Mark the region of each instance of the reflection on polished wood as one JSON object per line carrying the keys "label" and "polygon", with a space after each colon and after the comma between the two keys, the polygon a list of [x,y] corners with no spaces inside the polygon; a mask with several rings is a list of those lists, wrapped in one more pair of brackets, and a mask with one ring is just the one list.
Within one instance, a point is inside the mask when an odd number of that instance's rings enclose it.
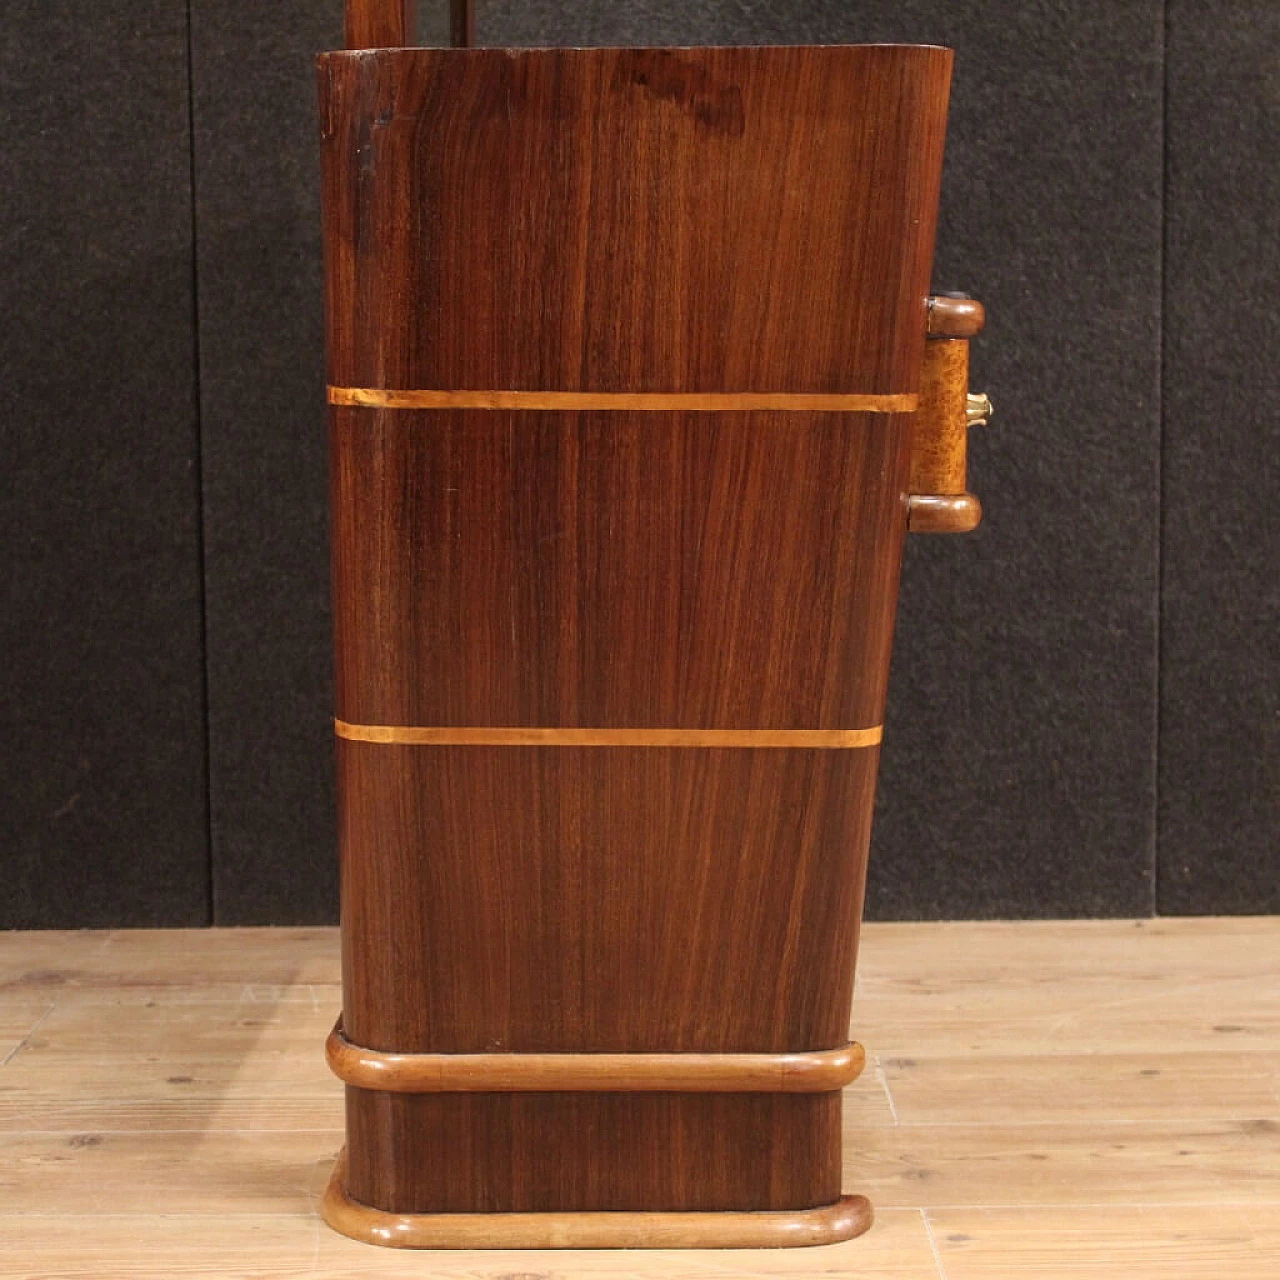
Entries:
{"label": "reflection on polished wood", "polygon": [[870,1228],[874,1216],[869,1201],[864,1196],[843,1196],[831,1205],[786,1211],[714,1212],[633,1211],[629,1212],[458,1213],[420,1214],[384,1212],[351,1199],[344,1190],[345,1152],[337,1159],[320,1208],[329,1227],[364,1243],[415,1249],[717,1249],[762,1249],[827,1245],[854,1238]]}
{"label": "reflection on polished wood", "polygon": [[829,1051],[782,1054],[673,1054],[651,1053],[609,1054],[530,1054],[508,1053],[466,1054],[402,1054],[381,1052],[354,1045],[343,1035],[340,1019],[326,1041],[326,1056],[332,1070],[346,1084],[365,1089],[410,1093],[433,1092],[575,1091],[762,1092],[796,1093],[838,1090],[858,1078],[866,1058],[861,1046],[854,1043]]}
{"label": "reflection on polished wood", "polygon": [[967,339],[976,336],[985,327],[985,310],[982,303],[971,297],[930,296],[927,317],[927,332],[931,338]]}
{"label": "reflection on polished wood", "polygon": [[963,533],[972,531],[980,524],[982,512],[981,504],[977,496],[971,493],[955,494],[911,494],[908,505],[908,527],[911,532],[924,533]]}

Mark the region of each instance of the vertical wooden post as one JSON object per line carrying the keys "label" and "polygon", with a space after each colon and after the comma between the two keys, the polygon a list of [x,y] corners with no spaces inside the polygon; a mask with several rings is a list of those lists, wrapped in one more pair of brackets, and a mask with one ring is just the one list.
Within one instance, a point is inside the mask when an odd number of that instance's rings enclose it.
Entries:
{"label": "vertical wooden post", "polygon": [[[345,8],[345,45],[349,49],[404,47],[416,44],[416,0],[347,0]],[[474,45],[474,7],[470,0],[450,0],[450,42],[455,47],[469,47]]]}
{"label": "vertical wooden post", "polygon": [[416,0],[346,0],[345,13],[345,44],[348,49],[359,49],[409,46],[416,43]]}
{"label": "vertical wooden post", "polygon": [[470,0],[451,0],[450,9],[450,39],[453,47],[472,47],[475,43],[474,18],[474,7]]}

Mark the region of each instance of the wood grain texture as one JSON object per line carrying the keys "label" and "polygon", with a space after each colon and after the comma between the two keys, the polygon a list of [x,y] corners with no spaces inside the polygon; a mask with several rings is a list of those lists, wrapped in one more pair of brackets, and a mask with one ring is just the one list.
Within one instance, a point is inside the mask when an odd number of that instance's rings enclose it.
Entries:
{"label": "wood grain texture", "polygon": [[399,1054],[378,1052],[350,1043],[338,1022],[326,1041],[326,1058],[335,1075],[349,1086],[400,1093],[553,1092],[576,1091],[611,1092],[764,1092],[795,1093],[824,1092],[843,1088],[859,1075],[865,1062],[864,1050],[854,1042],[835,1050],[805,1054],[520,1054],[501,1052],[482,1054]]}
{"label": "wood grain texture", "polygon": [[[352,1043],[386,1055],[797,1054],[844,1048],[907,501],[911,414],[918,396],[950,57],[945,49],[886,46],[797,49],[389,51],[325,55],[320,62],[327,269],[340,846],[343,889],[344,1025]],[[622,1059],[614,1089],[596,1092],[348,1094],[349,1195],[386,1212],[740,1211],[834,1206],[839,1192],[839,1094],[630,1093]]]}
{"label": "wood grain texture", "polygon": [[[1280,986],[1274,980],[1275,921],[1271,919],[1076,921],[1030,927],[1004,923],[929,926],[904,924],[877,926],[876,947],[861,959],[855,1011],[859,1039],[875,1048],[884,1059],[950,1055],[962,1044],[966,1056],[1025,1057],[1039,1062],[1048,1057],[1118,1054],[1147,1056],[1160,1068],[1172,1052],[1218,1055],[1280,1051]],[[957,953],[939,965],[913,970],[921,949],[938,945],[954,936]]]}
{"label": "wood grain texture", "polygon": [[1214,1122],[1185,1120],[1176,1114],[1154,1121],[1100,1126],[1093,1120],[1047,1125],[1006,1120],[997,1130],[978,1124],[912,1125],[906,1132],[868,1131],[855,1152],[849,1151],[847,1173],[878,1206],[1121,1205],[1203,1203],[1208,1185],[1221,1203],[1280,1207],[1280,1123],[1270,1117]]}
{"label": "wood grain texture", "polygon": [[909,445],[903,417],[778,413],[662,414],[333,409],[331,413],[336,715],[350,724],[731,729],[853,729],[882,723],[903,530]]}
{"label": "wood grain texture", "polygon": [[908,502],[908,530],[914,533],[963,533],[972,531],[981,521],[982,510],[980,501],[974,494],[912,494]]}
{"label": "wood grain texture", "polygon": [[394,1212],[700,1211],[807,1208],[833,1204],[840,1195],[841,1098],[839,1093],[530,1093],[402,1094],[347,1088],[348,1192],[357,1201]]}
{"label": "wood grain texture", "polygon": [[925,345],[919,406],[914,419],[908,510],[908,531],[915,533],[968,533],[980,523],[982,511],[979,499],[967,491],[968,395],[969,389],[969,344],[967,338],[940,335],[975,333],[981,329],[984,317],[983,307],[971,299],[930,298],[930,339]]}
{"label": "wood grain texture", "polygon": [[912,495],[944,494],[949,495],[964,494],[967,488],[967,434],[966,401],[969,384],[969,342],[962,339],[935,339],[926,344],[922,373],[921,398],[914,425],[910,483]]}
{"label": "wood grain texture", "polygon": [[409,46],[415,44],[417,0],[346,0],[345,7],[344,42],[348,49],[393,48]]}
{"label": "wood grain texture", "polygon": [[373,1209],[352,1199],[345,1190],[345,1153],[337,1161],[321,1205],[325,1221],[337,1231],[366,1243],[408,1248],[463,1249],[488,1248],[545,1249],[639,1248],[654,1249],[719,1248],[750,1249],[828,1245],[853,1238],[868,1230],[872,1221],[871,1205],[865,1197],[849,1196],[813,1209],[735,1212],[623,1211],[597,1212],[399,1214]]}
{"label": "wood grain texture", "polygon": [[566,391],[912,393],[918,389],[952,53],[923,46],[832,46],[806,48],[427,50],[332,53],[320,57],[330,384],[357,387]]}
{"label": "wood grain texture", "polygon": [[450,42],[453,47],[460,48],[473,46],[475,42],[475,14],[473,0],[450,0]]}
{"label": "wood grain texture", "polygon": [[[484,1248],[435,1253],[426,1272],[421,1254],[397,1250],[371,1251],[368,1245],[328,1229],[319,1229],[311,1212],[279,1212],[255,1215],[5,1215],[0,1220],[5,1236],[5,1264],[11,1276],[91,1277],[95,1280],[173,1280],[179,1276],[215,1280],[357,1280],[421,1280],[425,1273],[433,1280],[544,1280],[548,1276],[573,1280],[704,1280],[716,1273],[812,1280],[812,1251],[777,1248],[734,1252],[675,1250],[639,1253],[583,1249],[559,1256],[551,1269],[544,1253]],[[824,1274],[834,1280],[937,1280],[925,1223],[918,1212],[888,1211],[878,1214],[870,1231],[855,1240],[823,1248]],[[1130,1271],[1130,1275],[1167,1277],[1167,1272]]]}
{"label": "wood grain texture", "polygon": [[1100,1204],[1082,1208],[947,1209],[928,1213],[945,1280],[1023,1280],[1028,1276],[1096,1277],[1124,1275],[1128,1280],[1223,1280],[1280,1275],[1280,1215],[1274,1207],[1155,1205],[1141,1209]]}
{"label": "wood grain texture", "polygon": [[985,310],[982,303],[973,298],[936,295],[929,299],[927,319],[927,333],[932,338],[966,339],[976,336],[985,327]]}
{"label": "wood grain texture", "polygon": [[0,1064],[7,1062],[28,1040],[34,1029],[46,1018],[54,1007],[49,1000],[32,999],[28,1001],[6,1000],[0,1007]]}
{"label": "wood grain texture", "polygon": [[389,1052],[805,1052],[842,1046],[847,1032],[877,749],[858,751],[765,751],[623,748],[399,747],[337,741],[343,860],[344,1026],[354,1043]]}
{"label": "wood grain texture", "polygon": [[1107,1115],[1109,1122],[1158,1121],[1174,1116],[1185,1122],[1248,1120],[1273,1111],[1279,1102],[1280,1053],[1244,1049],[1233,1054],[1225,1044],[1221,1050],[1156,1053],[1110,1052],[1044,1054],[882,1055],[880,1060],[886,1086],[891,1092],[901,1124],[947,1123],[962,1115],[975,1124],[1006,1125],[1012,1115],[1037,1124],[1086,1124],[1092,1116]]}

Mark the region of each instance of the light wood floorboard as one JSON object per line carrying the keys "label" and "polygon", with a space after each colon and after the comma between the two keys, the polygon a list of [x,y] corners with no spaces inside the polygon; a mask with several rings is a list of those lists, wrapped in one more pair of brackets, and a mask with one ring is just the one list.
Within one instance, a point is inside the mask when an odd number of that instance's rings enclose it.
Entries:
{"label": "light wood floorboard", "polygon": [[279,1277],[430,1276],[477,1280],[568,1280],[572,1277],[860,1276],[968,1280],[1085,1275],[1270,1280],[1280,1269],[1280,919],[868,925],[864,931],[852,1032],[869,1049],[868,1071],[846,1092],[846,1188],[872,1196],[878,1224],[862,1239],[820,1250],[623,1253],[400,1253],[357,1245],[320,1226],[315,1207],[342,1136],[342,1091],[323,1066],[322,1042],[340,1007],[337,932],[323,928],[0,935],[0,1277]]}

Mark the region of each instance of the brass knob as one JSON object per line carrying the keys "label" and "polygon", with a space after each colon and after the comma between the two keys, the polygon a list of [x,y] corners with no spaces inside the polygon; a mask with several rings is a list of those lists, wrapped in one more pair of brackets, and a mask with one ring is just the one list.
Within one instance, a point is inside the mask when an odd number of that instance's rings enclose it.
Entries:
{"label": "brass knob", "polygon": [[966,422],[968,426],[982,425],[987,423],[993,411],[991,400],[985,393],[968,393],[966,399]]}

